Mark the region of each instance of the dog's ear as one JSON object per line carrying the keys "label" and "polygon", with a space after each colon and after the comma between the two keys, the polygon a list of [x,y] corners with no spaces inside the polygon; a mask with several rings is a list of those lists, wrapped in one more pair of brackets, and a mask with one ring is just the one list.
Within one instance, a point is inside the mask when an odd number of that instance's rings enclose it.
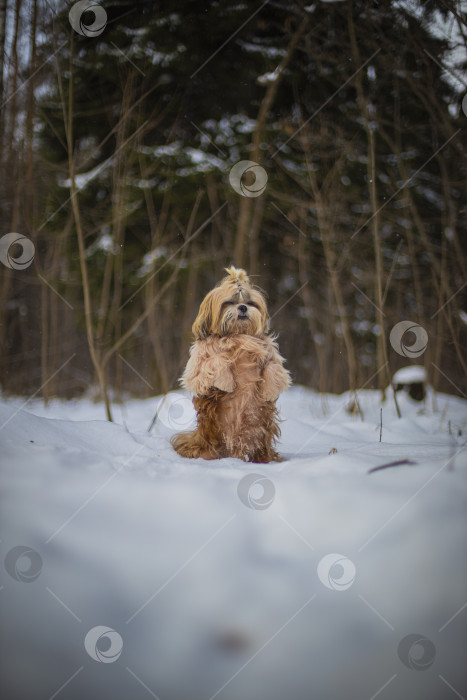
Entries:
{"label": "dog's ear", "polygon": [[192,332],[197,340],[205,338],[212,334],[213,314],[213,293],[210,292],[201,303],[198,314],[192,326]]}
{"label": "dog's ear", "polygon": [[261,315],[262,322],[263,326],[262,331],[264,335],[268,335],[270,328],[270,315],[269,317],[266,301],[262,293],[259,293],[257,298],[254,300],[257,302]]}

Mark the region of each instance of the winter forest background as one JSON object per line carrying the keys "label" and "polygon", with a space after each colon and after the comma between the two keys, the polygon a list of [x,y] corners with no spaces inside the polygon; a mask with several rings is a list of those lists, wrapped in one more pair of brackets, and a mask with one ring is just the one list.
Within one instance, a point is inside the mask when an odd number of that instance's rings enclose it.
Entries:
{"label": "winter forest background", "polygon": [[[47,0],[0,0],[0,169],[0,235],[15,231],[34,242],[35,261],[23,270],[0,265],[0,375],[3,392],[68,397],[79,396],[92,385],[118,400],[128,394],[147,396],[174,390],[187,357],[192,325],[201,298],[221,278],[226,265],[243,266],[268,295],[272,322],[295,382],[337,394],[358,387],[386,387],[394,370],[412,361],[392,350],[388,335],[395,324],[406,319],[422,326],[428,335],[427,349],[420,358],[435,389],[461,395],[466,389],[465,251],[467,217],[465,203],[467,102],[462,102],[466,89],[466,14],[460,1],[253,2],[104,0],[104,30],[91,37],[74,30],[69,20],[70,3]],[[256,162],[267,172],[267,185],[260,197],[241,196],[229,184],[229,171],[241,159]],[[80,18],[87,27],[100,17],[89,10]],[[245,175],[245,188],[255,183]]]}

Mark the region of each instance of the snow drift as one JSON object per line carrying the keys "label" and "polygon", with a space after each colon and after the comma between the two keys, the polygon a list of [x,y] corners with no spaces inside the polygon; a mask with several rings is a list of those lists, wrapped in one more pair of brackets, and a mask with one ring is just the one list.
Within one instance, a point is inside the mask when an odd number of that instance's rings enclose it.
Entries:
{"label": "snow drift", "polygon": [[[421,404],[399,394],[402,419],[396,417],[390,400],[384,405],[381,443],[377,392],[360,392],[364,421],[346,412],[349,396],[324,396],[296,387],[281,398],[283,464],[254,465],[230,458],[211,462],[181,459],[170,447],[169,438],[180,426],[165,408],[151,433],[146,432],[161,398],[126,403],[116,424],[104,422],[102,406],[86,401],[52,403],[47,409],[36,401],[4,400],[0,403],[0,430],[3,498],[2,643],[4,697],[10,700],[82,700],[86,698],[185,700],[379,699],[441,700],[465,696],[466,620],[466,454],[465,449],[466,401],[442,394]],[[191,421],[186,397],[179,391],[172,396],[183,402],[183,422]],[[369,474],[371,468],[395,464]]]}

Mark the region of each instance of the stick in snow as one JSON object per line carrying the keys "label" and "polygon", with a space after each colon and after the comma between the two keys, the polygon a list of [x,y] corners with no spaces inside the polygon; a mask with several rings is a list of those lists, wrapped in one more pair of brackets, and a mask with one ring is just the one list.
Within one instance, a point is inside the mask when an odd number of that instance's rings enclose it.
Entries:
{"label": "stick in snow", "polygon": [[408,465],[412,465],[417,464],[416,462],[409,460],[405,459],[407,460],[403,460],[395,461],[375,467],[371,468],[367,473],[370,474],[377,471],[396,466]]}

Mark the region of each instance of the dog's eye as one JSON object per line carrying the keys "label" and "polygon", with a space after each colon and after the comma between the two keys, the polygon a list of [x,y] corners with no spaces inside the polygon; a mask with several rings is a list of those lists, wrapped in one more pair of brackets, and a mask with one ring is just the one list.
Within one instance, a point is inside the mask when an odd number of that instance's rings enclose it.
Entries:
{"label": "dog's eye", "polygon": [[233,302],[231,301],[227,301],[223,302],[222,306],[224,307],[228,306],[233,305]]}
{"label": "dog's eye", "polygon": [[257,309],[259,308],[257,304],[253,302],[248,302],[248,305],[253,307]]}

